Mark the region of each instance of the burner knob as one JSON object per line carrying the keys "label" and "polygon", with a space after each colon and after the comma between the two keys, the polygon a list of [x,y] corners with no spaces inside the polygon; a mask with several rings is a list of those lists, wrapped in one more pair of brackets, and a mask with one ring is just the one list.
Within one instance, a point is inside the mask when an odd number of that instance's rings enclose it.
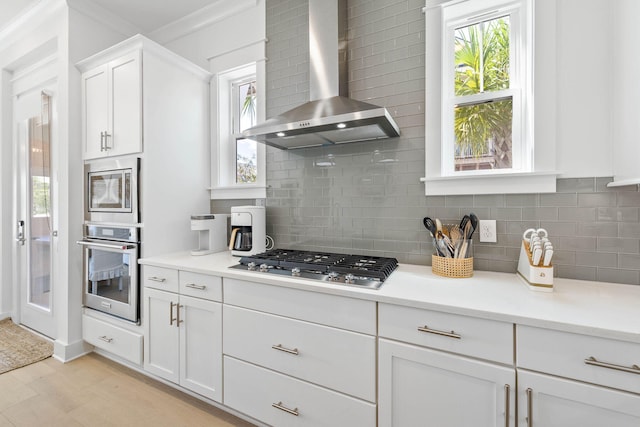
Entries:
{"label": "burner knob", "polygon": [[249,271],[253,271],[256,270],[256,263],[254,262],[249,262],[247,265]]}
{"label": "burner knob", "polygon": [[259,270],[261,272],[267,272],[269,268],[269,266],[265,263],[264,263],[260,265]]}
{"label": "burner knob", "polygon": [[328,273],[328,276],[331,281],[337,281],[338,279],[339,274],[336,272],[334,271],[332,271]]}
{"label": "burner knob", "polygon": [[291,270],[291,274],[296,277],[300,276],[300,268],[296,267],[293,267]]}
{"label": "burner knob", "polygon": [[349,284],[353,284],[355,281],[355,276],[352,274],[350,273],[345,275],[345,283]]}

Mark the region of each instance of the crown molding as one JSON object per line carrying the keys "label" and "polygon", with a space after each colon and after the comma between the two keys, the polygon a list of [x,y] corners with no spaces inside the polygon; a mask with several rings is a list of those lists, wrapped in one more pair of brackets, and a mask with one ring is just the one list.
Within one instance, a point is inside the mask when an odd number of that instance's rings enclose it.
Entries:
{"label": "crown molding", "polygon": [[85,0],[66,0],[68,6],[83,15],[103,24],[120,34],[126,36],[141,33],[142,29],[124,18],[107,10],[106,9],[91,1]]}
{"label": "crown molding", "polygon": [[186,16],[153,31],[146,35],[163,45],[195,32],[216,22],[237,14],[256,6],[259,0],[214,0],[211,4]]}
{"label": "crown molding", "polygon": [[60,10],[66,4],[65,0],[43,0],[32,3],[19,14],[0,29],[0,51],[4,50],[9,45],[15,42],[15,35],[28,29],[36,27]]}

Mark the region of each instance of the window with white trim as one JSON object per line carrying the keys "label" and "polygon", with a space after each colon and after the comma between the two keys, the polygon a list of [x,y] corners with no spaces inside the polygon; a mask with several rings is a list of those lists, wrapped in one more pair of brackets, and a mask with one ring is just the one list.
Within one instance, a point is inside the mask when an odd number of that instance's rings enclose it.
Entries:
{"label": "window with white trim", "polygon": [[230,143],[235,146],[235,184],[254,184],[257,180],[258,173],[263,171],[259,171],[257,167],[257,144],[255,141],[248,139],[242,137],[241,133],[245,130],[255,125],[257,121],[257,113],[256,109],[257,101],[257,92],[255,75],[250,75],[236,81],[232,81],[230,93],[232,98],[230,103],[232,107],[231,126],[233,132],[231,138]]}
{"label": "window with white trim", "polygon": [[[493,185],[497,177],[506,176],[532,181],[531,192],[555,191],[555,176],[553,172],[541,173],[543,161],[537,165],[534,150],[534,106],[533,73],[534,67],[533,0],[427,0],[426,15],[426,174],[425,178],[426,194],[456,194],[503,193],[511,191]],[[529,192],[526,187],[517,186],[517,192]]]}
{"label": "window with white trim", "polygon": [[[250,199],[266,197],[266,184],[265,149],[264,145],[242,138],[241,132],[264,119],[264,104],[263,88],[264,76],[263,43],[257,43],[246,48],[212,59],[210,67],[215,76],[212,82],[212,178],[211,199]],[[246,61],[252,57],[254,61]]]}

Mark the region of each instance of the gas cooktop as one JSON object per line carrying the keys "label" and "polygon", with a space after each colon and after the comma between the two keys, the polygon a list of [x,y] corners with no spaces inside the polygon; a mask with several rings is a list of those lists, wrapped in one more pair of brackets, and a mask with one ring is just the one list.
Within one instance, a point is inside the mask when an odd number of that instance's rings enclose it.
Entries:
{"label": "gas cooktop", "polygon": [[238,264],[230,267],[236,269],[289,276],[373,289],[378,289],[387,278],[398,267],[398,261],[394,258],[379,257],[282,249],[274,249],[262,253],[241,257]]}

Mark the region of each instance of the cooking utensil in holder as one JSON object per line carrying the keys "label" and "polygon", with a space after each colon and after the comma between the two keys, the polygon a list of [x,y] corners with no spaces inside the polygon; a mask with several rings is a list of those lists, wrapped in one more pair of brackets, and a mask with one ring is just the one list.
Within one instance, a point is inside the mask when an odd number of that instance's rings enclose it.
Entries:
{"label": "cooking utensil in holder", "polygon": [[[531,250],[531,239],[527,238],[527,233],[532,230],[527,230],[523,236],[517,270],[517,276],[520,277],[528,288],[535,291],[549,292],[553,291],[554,266],[550,264],[550,257],[547,265],[543,265],[543,261],[546,264],[548,262],[538,259],[537,264],[534,260],[534,253],[536,252]],[[546,238],[546,230],[540,229],[533,232],[543,230]]]}
{"label": "cooking utensil in holder", "polygon": [[[468,278],[473,276],[473,259],[472,240],[465,240],[461,242],[460,247],[464,247],[464,257],[452,257],[440,256],[438,249],[432,256],[432,272],[440,276],[455,278]],[[434,245],[438,245],[436,239],[434,239]],[[459,249],[459,253],[463,249]]]}

